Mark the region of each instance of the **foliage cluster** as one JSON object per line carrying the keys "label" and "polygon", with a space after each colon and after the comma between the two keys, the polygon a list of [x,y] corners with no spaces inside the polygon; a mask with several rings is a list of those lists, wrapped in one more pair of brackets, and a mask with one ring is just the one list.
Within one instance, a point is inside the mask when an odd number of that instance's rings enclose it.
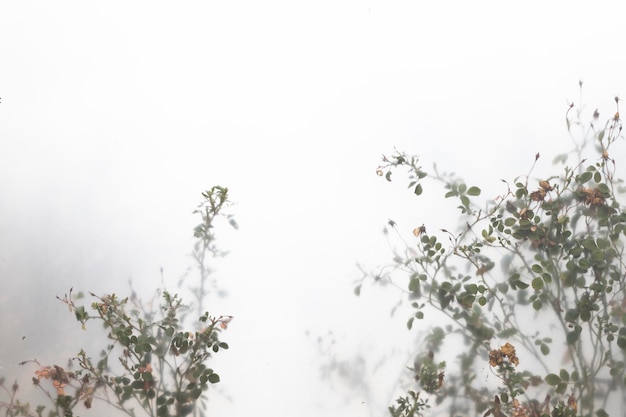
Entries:
{"label": "foliage cluster", "polygon": [[[622,415],[626,407],[626,263],[624,255],[626,228],[626,210],[618,197],[622,183],[616,176],[616,162],[611,153],[621,135],[622,126],[616,97],[617,112],[602,126],[596,109],[589,124],[581,123],[581,110],[572,115],[574,105],[570,105],[566,114],[567,126],[575,146],[574,152],[557,157],[561,172],[545,178],[531,178],[538,154],[529,173],[509,183],[504,181],[505,191],[493,201],[480,200],[481,189],[452,176],[423,170],[417,157],[396,151],[384,158],[376,173],[390,182],[396,169],[407,169],[410,190],[416,195],[422,195],[428,178],[443,188],[444,198],[456,200],[461,219],[457,231],[426,224],[413,228],[414,241],[394,250],[394,262],[384,276],[369,273],[357,284],[357,295],[365,283],[391,283],[401,289],[412,310],[407,323],[408,330],[426,318],[442,324],[430,327],[411,368],[415,384],[388,409],[393,417],[423,416],[428,407],[448,410],[450,416],[469,415],[530,417],[541,416],[593,416]],[[485,368],[498,379],[496,386],[490,387],[480,375]],[[461,339],[463,348],[454,359],[450,358],[450,346]],[[572,167],[567,162],[571,155],[578,159]]]}
{"label": "foliage cluster", "polygon": [[[83,349],[69,361],[65,368],[58,365],[42,365],[36,359],[21,363],[37,365],[32,381],[47,397],[49,404],[32,407],[29,403],[21,402],[17,394],[19,389],[17,380],[10,388],[4,385],[4,379],[0,380],[0,385],[7,397],[0,405],[6,416],[69,417],[78,413],[76,407],[82,404],[86,410],[92,408],[94,399],[104,401],[121,413],[134,417],[140,415],[164,417],[174,416],[203,415],[206,405],[202,400],[210,385],[220,381],[220,376],[206,364],[216,353],[229,347],[227,343],[220,340],[220,333],[227,328],[232,316],[211,316],[201,306],[209,294],[207,283],[210,277],[209,259],[220,254],[215,245],[214,222],[218,216],[225,216],[232,225],[237,226],[231,216],[223,212],[228,203],[228,189],[216,186],[202,194],[204,199],[194,213],[200,214],[202,221],[194,230],[196,241],[192,255],[200,276],[199,285],[190,288],[197,301],[194,306],[186,306],[178,295],[159,290],[153,299],[144,304],[133,291],[130,297],[120,298],[114,294],[99,296],[90,292],[93,301],[90,308],[78,304],[83,294],[72,295],[72,290],[60,299],[75,316],[85,331],[87,322],[100,322],[107,333],[98,360],[94,359]],[[189,322],[188,317],[197,311],[196,320]]]}

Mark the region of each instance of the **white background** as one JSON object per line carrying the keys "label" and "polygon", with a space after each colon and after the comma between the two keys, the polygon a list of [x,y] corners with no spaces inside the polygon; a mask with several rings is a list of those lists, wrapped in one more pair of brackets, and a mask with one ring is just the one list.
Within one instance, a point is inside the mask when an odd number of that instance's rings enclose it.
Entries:
{"label": "white background", "polygon": [[439,193],[413,199],[399,176],[390,184],[374,174],[382,154],[398,149],[420,155],[425,169],[435,161],[442,170],[455,172],[493,197],[502,190],[500,180],[526,173],[538,151],[542,155],[537,170],[549,170],[554,153],[570,148],[563,118],[569,101],[579,102],[578,80],[584,80],[583,99],[589,114],[597,107],[604,118],[615,112],[614,96],[624,92],[624,6],[619,1],[470,1],[202,1],[0,1],[0,248],[0,373],[16,372],[19,359],[67,357],[88,340],[55,297],[69,290],[125,293],[130,278],[147,296],[160,284],[160,266],[171,286],[191,263],[192,228],[198,220],[190,213],[201,200],[200,192],[216,184],[229,187],[240,231],[218,228],[219,244],[231,254],[219,264],[217,279],[230,296],[212,299],[211,313],[236,316],[224,337],[232,347],[214,364],[223,379],[209,406],[215,416],[305,416],[384,415],[396,374],[379,373],[362,399],[320,377],[316,338],[333,328],[339,352],[367,352],[371,361],[410,340],[403,315],[388,321],[394,299],[369,288],[361,299],[352,295],[353,282],[361,277],[355,263],[373,266],[389,258],[388,246],[381,232],[388,218],[397,220],[404,234],[423,223],[434,230],[455,225],[455,218],[441,218]]}

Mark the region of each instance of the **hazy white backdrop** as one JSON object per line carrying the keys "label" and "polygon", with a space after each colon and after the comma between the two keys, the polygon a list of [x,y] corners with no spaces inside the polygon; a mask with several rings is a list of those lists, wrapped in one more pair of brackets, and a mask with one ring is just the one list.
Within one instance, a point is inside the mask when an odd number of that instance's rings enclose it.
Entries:
{"label": "hazy white backdrop", "polygon": [[436,229],[455,223],[438,215],[437,200],[418,200],[405,193],[403,182],[388,184],[374,174],[381,155],[396,148],[420,155],[426,168],[436,161],[442,169],[456,172],[495,196],[503,179],[525,173],[537,152],[542,153],[539,169],[548,169],[554,152],[569,146],[563,118],[568,102],[579,100],[578,80],[584,80],[584,103],[608,117],[614,110],[613,97],[626,91],[624,4],[618,1],[252,1],[2,1],[0,8],[0,374],[16,373],[20,359],[66,357],[87,340],[55,297],[70,289],[125,293],[129,278],[147,295],[160,283],[160,266],[170,286],[191,263],[192,228],[198,220],[191,215],[204,190],[215,184],[229,186],[240,231],[218,230],[221,246],[231,252],[219,265],[217,278],[229,297],[212,299],[211,313],[236,316],[225,337],[232,347],[214,365],[223,378],[209,406],[215,416],[308,416],[383,415],[393,378],[383,373],[373,382],[371,395],[344,403],[342,390],[319,377],[315,338],[333,328],[341,352],[369,352],[371,361],[408,341],[404,317],[388,321],[392,301],[370,291],[360,300],[352,295],[353,282],[360,277],[356,262],[372,266],[388,258],[388,247],[380,231],[389,217],[398,221],[404,233],[425,222]]}

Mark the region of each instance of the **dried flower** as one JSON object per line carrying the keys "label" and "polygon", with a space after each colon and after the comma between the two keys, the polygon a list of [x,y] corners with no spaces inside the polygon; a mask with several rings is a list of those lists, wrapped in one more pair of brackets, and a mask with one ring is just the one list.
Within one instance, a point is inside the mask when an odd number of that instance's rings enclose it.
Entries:
{"label": "dried flower", "polygon": [[58,395],[63,396],[65,395],[65,392],[63,388],[64,388],[65,384],[58,380],[54,380],[53,382],[53,386],[56,388],[57,392]]}
{"label": "dried flower", "polygon": [[544,189],[540,189],[536,191],[535,191],[530,194],[530,197],[532,201],[543,201],[546,195],[546,191]]}
{"label": "dried flower", "polygon": [[220,319],[217,321],[220,323],[220,327],[225,330],[228,326],[231,321],[232,321],[233,317],[234,316],[227,315],[225,316],[220,316]]}
{"label": "dried flower", "polygon": [[516,355],[514,346],[507,342],[505,345],[501,346],[499,350],[494,349],[489,352],[489,362],[492,367],[500,365],[504,362],[504,358],[507,358],[509,362],[516,366],[519,364],[519,360]]}
{"label": "dried flower", "polygon": [[546,192],[554,190],[553,189],[553,187],[548,181],[542,180],[538,182],[542,190],[546,191]]}
{"label": "dried flower", "polygon": [[418,237],[421,235],[426,233],[426,229],[424,225],[421,225],[420,227],[413,229],[412,234],[413,232],[414,236]]}
{"label": "dried flower", "polygon": [[595,207],[605,205],[605,199],[601,192],[596,188],[592,189],[586,188],[582,188],[581,191],[584,199],[584,203],[590,206]]}
{"label": "dried flower", "polygon": [[603,150],[602,155],[602,159],[606,161],[607,160],[609,159],[609,155],[607,150]]}

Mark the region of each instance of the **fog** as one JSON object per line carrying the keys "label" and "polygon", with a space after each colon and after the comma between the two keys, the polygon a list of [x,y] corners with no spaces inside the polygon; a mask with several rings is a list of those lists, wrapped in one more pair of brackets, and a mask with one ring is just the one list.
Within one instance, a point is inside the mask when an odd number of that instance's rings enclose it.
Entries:
{"label": "fog", "polygon": [[[390,244],[381,229],[392,218],[405,235],[424,222],[436,229],[456,225],[433,193],[427,200],[412,197],[401,179],[389,183],[375,174],[381,155],[397,149],[420,155],[423,166],[453,171],[495,197],[503,179],[525,174],[539,151],[538,173],[550,169],[552,156],[570,146],[564,121],[568,103],[580,101],[579,79],[584,81],[583,103],[606,116],[614,111],[613,97],[625,91],[623,5],[618,2],[415,2],[401,1],[235,2],[210,0],[177,2],[19,1],[0,4],[0,370],[9,381],[19,375],[26,391],[31,370],[16,364],[32,357],[47,363],[62,362],[93,341],[98,329],[83,331],[56,296],[73,291],[128,294],[130,280],[141,297],[150,297],[161,284],[175,292],[178,279],[192,264],[193,227],[200,221],[192,212],[202,200],[201,193],[216,184],[229,187],[237,231],[224,222],[216,228],[218,246],[229,254],[216,262],[214,278],[227,296],[210,295],[209,312],[235,316],[223,338],[230,346],[213,364],[222,381],[208,391],[211,416],[384,416],[418,330],[407,332],[405,315],[389,316],[398,296],[392,291],[369,286],[358,299],[352,290],[361,273],[356,263],[371,269],[391,259]],[[346,378],[324,378],[323,368],[333,356],[353,360]],[[361,386],[349,378],[362,370],[369,379]]]}

